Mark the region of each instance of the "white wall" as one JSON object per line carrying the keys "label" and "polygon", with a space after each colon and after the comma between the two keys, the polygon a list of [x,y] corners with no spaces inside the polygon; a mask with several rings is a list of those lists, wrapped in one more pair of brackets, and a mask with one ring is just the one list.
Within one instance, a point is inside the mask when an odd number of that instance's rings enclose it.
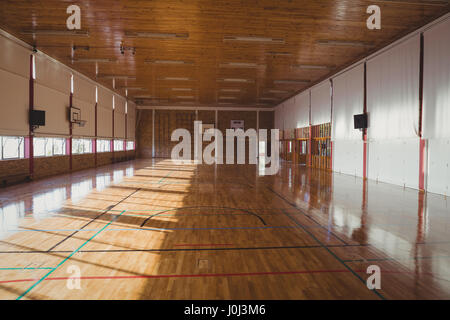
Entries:
{"label": "white wall", "polygon": [[323,124],[331,122],[331,86],[330,81],[325,81],[317,86],[311,89],[311,124],[316,125]]}
{"label": "white wall", "polygon": [[337,172],[363,177],[363,143],[361,131],[354,129],[353,115],[363,113],[364,107],[364,64],[361,64],[334,78],[333,79],[333,103],[332,126],[333,156],[333,170]]}
{"label": "white wall", "polygon": [[368,178],[376,180],[414,188],[419,188],[419,78],[420,56],[420,36],[416,35],[367,61],[367,105],[369,117],[369,126],[368,131],[369,147]]}
{"label": "white wall", "polygon": [[431,28],[424,33],[424,91],[423,114],[423,138],[428,140],[428,168],[427,187],[429,191],[441,194],[450,195],[450,113],[450,19],[447,20]]}
{"label": "white wall", "polygon": [[309,91],[307,91],[289,99],[275,109],[275,128],[282,130],[289,129],[293,129],[297,128],[308,127],[310,122],[310,98]]}
{"label": "white wall", "polygon": [[[426,189],[431,192],[450,195],[450,16],[421,29],[374,54],[333,77],[332,126],[333,156],[333,171],[359,176],[363,176],[363,144],[361,132],[353,129],[353,115],[363,113],[364,97],[363,93],[364,77],[363,64],[367,63],[367,106],[369,117],[367,152],[368,177],[375,180],[418,189],[419,185],[419,164],[420,150],[419,111],[420,33],[424,34],[424,90],[423,113],[423,139],[427,141]],[[326,105],[317,98],[319,89],[326,84],[327,80],[299,94],[295,98],[312,94],[311,118],[313,124],[320,124],[318,106]],[[289,117],[297,114],[298,108],[288,113],[279,110],[284,103],[276,107],[276,126],[285,125]]]}

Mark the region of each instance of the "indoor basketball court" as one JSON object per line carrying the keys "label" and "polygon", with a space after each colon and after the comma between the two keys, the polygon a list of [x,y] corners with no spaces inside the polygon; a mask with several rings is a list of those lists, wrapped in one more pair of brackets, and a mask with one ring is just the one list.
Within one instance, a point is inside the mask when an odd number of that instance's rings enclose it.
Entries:
{"label": "indoor basketball court", "polygon": [[448,1],[383,1],[379,0],[293,1],[67,1],[46,0],[40,1],[2,1],[0,8],[0,300],[397,300],[450,299],[450,128],[450,5]]}

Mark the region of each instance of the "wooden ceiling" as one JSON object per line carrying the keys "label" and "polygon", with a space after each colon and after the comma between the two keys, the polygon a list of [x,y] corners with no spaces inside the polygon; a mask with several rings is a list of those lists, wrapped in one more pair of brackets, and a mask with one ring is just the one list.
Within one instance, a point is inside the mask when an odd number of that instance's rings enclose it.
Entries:
{"label": "wooden ceiling", "polygon": [[[170,105],[272,107],[324,77],[450,11],[449,1],[433,0],[248,0],[207,1],[187,0],[89,0],[67,1],[45,0],[0,0],[0,26],[17,37],[87,76],[112,89],[114,76],[115,90],[124,96],[127,86],[129,97],[144,105]],[[81,35],[63,34],[42,34],[41,31],[66,31],[67,7],[75,3],[81,7]],[[366,27],[367,7],[373,4],[380,5],[382,16],[382,30],[370,30]],[[357,42],[351,45],[322,44],[324,40]],[[82,59],[110,59],[110,62],[96,62]],[[241,42],[229,39],[242,36]],[[121,53],[121,43],[126,49]],[[34,30],[40,30],[35,34],[29,34]]]}

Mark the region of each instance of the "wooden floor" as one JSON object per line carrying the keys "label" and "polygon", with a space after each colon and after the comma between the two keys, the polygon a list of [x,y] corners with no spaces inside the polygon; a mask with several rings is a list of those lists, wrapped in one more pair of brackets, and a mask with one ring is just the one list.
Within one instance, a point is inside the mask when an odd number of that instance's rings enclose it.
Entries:
{"label": "wooden floor", "polygon": [[[430,194],[426,197],[414,190],[373,182],[364,185],[360,178],[308,169],[285,163],[277,176],[259,176],[255,166],[235,166],[177,165],[168,160],[137,160],[12,187],[0,190],[0,299],[450,299],[450,202],[444,197]],[[381,269],[381,290],[373,291],[366,287],[368,265],[378,265]],[[69,289],[67,283],[74,283],[72,271],[78,267],[80,271],[81,289]]]}

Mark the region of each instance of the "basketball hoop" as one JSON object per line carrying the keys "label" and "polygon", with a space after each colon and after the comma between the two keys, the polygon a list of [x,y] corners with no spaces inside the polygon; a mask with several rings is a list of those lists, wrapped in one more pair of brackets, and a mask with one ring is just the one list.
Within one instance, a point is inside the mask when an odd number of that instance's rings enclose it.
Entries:
{"label": "basketball hoop", "polygon": [[77,123],[79,127],[85,127],[85,126],[87,122],[86,120],[80,120],[75,123]]}

